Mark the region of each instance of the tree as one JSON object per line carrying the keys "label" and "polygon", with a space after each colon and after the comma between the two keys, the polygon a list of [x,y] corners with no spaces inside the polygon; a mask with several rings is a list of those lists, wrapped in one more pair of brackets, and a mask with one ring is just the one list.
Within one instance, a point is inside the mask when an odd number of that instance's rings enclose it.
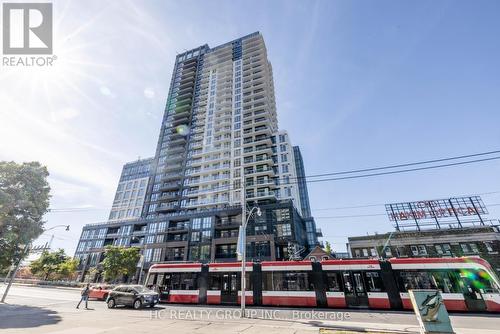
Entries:
{"label": "tree", "polygon": [[97,267],[93,267],[89,269],[86,276],[85,277],[85,281],[88,282],[95,282],[96,280],[97,275],[99,274],[99,269],[98,271]]}
{"label": "tree", "polygon": [[57,278],[60,279],[74,279],[79,262],[79,260],[74,258],[68,258],[68,259],[60,264],[57,271]]}
{"label": "tree", "polygon": [[50,194],[49,196],[50,189],[47,179],[49,174],[46,167],[37,162],[31,162],[19,164],[12,162],[0,162],[0,272],[5,271],[13,264],[21,260],[25,255],[23,245],[28,245],[43,232],[43,215],[48,211]]}
{"label": "tree", "polygon": [[30,265],[31,272],[36,276],[41,278],[45,280],[52,279],[57,279],[70,278],[75,272],[77,268],[78,264],[78,260],[70,257],[66,255],[63,249],[58,249],[60,250],[52,252],[44,251],[38,259],[33,261]]}
{"label": "tree", "polygon": [[128,248],[115,246],[107,246],[105,253],[105,259],[101,262],[105,281],[115,281],[125,276],[130,276],[134,274],[137,268],[137,264],[139,260],[140,256],[139,248],[133,247]]}
{"label": "tree", "polygon": [[331,255],[332,253],[331,245],[330,242],[326,241],[325,244],[325,249],[324,249],[327,254]]}

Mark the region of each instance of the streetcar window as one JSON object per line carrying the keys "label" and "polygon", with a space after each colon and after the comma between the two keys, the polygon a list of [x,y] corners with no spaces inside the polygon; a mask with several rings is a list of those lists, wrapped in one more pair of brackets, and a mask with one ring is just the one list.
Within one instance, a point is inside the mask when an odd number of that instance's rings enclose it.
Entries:
{"label": "streetcar window", "polygon": [[309,279],[309,276],[307,272],[292,271],[290,272],[263,272],[263,290],[268,291],[293,291],[314,290],[313,286]]}
{"label": "streetcar window", "polygon": [[[253,290],[253,283],[251,279],[251,274],[250,272],[246,272],[245,275],[246,281],[245,285],[246,283],[246,290]],[[240,275],[240,279],[241,281],[241,277]]]}
{"label": "streetcar window", "polygon": [[354,292],[353,289],[353,284],[349,272],[345,272],[343,273],[343,277],[345,292],[350,294]]}
{"label": "streetcar window", "polygon": [[164,278],[164,277],[168,277],[168,278],[171,276],[167,275],[166,276],[163,274],[158,274],[156,282],[156,285],[163,286],[165,285]]}
{"label": "streetcar window", "polygon": [[150,274],[147,282],[147,286],[152,286],[154,283],[155,277],[156,279],[156,274]]}
{"label": "streetcar window", "polygon": [[209,277],[209,290],[221,290],[221,275],[219,274],[210,274]]}
{"label": "streetcar window", "polygon": [[424,271],[400,271],[399,276],[400,289],[405,292],[411,289],[435,289],[436,287],[433,282],[428,272]]}
{"label": "streetcar window", "polygon": [[197,290],[197,273],[173,273],[170,278],[166,283],[167,288],[174,290]]}
{"label": "streetcar window", "polygon": [[490,275],[486,271],[482,270],[460,270],[460,276],[463,281],[465,281],[467,290],[470,292],[478,291],[482,293],[498,293],[499,288]]}
{"label": "streetcar window", "polygon": [[361,273],[353,273],[354,278],[355,282],[356,292],[359,293],[364,293],[365,291],[362,279]]}
{"label": "streetcar window", "polygon": [[[209,274],[209,279],[208,286],[209,290],[221,290],[222,282],[222,275],[224,274],[215,273],[211,274]],[[251,274],[250,272],[246,272],[245,277],[246,275],[246,290],[253,290],[253,283],[251,279]],[[239,273],[238,272],[238,277],[237,281],[239,285],[240,283],[241,277]]]}
{"label": "streetcar window", "polygon": [[377,272],[365,272],[365,280],[367,284],[367,290],[370,292],[377,292],[384,291],[384,288],[382,280],[379,273]]}
{"label": "streetcar window", "polygon": [[341,285],[340,274],[335,272],[329,272],[325,275],[327,275],[327,287],[328,291],[341,291]]}
{"label": "streetcar window", "polygon": [[440,290],[444,293],[457,293],[462,292],[460,286],[457,284],[452,272],[448,271],[431,271],[430,274],[434,285]]}

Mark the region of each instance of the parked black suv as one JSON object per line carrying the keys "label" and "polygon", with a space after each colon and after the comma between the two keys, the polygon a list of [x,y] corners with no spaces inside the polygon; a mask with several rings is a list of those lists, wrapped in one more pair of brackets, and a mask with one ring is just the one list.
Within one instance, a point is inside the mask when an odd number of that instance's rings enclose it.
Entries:
{"label": "parked black suv", "polygon": [[138,309],[144,306],[148,306],[152,307],[159,302],[159,295],[155,292],[140,285],[120,285],[110,291],[106,300],[108,308],[113,308],[118,305],[132,306],[134,309]]}

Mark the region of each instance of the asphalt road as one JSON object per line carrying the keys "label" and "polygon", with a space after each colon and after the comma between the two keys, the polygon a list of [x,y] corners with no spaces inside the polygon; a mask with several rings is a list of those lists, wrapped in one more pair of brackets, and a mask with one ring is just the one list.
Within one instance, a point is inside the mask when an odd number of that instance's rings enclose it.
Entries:
{"label": "asphalt road", "polygon": [[[89,301],[89,310],[75,308],[80,297],[79,290],[34,287],[13,285],[5,304],[0,304],[0,333],[55,333],[59,334],[128,333],[211,333],[221,334],[232,333],[254,334],[269,333],[304,334],[318,333],[321,328],[362,330],[389,330],[406,333],[418,332],[418,326],[414,315],[409,312],[386,312],[367,310],[332,310],[248,308],[247,313],[251,318],[240,318],[239,307],[218,307],[175,305],[160,305],[153,309],[134,310],[129,308],[108,309],[103,301]],[[500,333],[500,319],[499,315],[479,314],[452,314],[451,319],[456,333],[483,333],[487,334]],[[0,294],[6,287],[0,283]]]}

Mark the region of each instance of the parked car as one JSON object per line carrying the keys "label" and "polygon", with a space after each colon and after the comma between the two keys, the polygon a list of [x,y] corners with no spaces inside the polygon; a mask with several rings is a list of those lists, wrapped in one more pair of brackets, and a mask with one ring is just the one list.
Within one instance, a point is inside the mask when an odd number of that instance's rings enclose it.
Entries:
{"label": "parked car", "polygon": [[91,286],[89,294],[89,298],[106,301],[105,300],[107,299],[109,292],[115,287],[111,285],[98,285],[96,286]]}
{"label": "parked car", "polygon": [[113,308],[118,305],[132,306],[134,309],[138,309],[142,307],[147,306],[153,307],[158,303],[159,299],[159,295],[154,291],[146,288],[140,285],[120,285],[110,291],[106,300],[108,308]]}

